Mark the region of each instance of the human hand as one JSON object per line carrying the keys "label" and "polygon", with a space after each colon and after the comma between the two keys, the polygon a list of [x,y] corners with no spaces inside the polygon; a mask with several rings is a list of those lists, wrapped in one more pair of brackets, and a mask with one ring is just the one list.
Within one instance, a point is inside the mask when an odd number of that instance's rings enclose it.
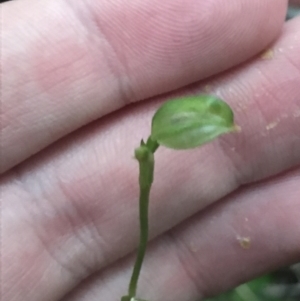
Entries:
{"label": "human hand", "polygon": [[[224,137],[197,150],[178,152],[161,148],[156,155],[156,172],[150,206],[151,241],[139,284],[139,295],[149,300],[188,301],[223,291],[264,272],[299,260],[300,178],[300,91],[299,79],[300,59],[300,18],[284,23],[286,0],[269,0],[201,1],[192,0],[162,1],[45,1],[23,0],[2,4],[2,65],[3,81],[1,121],[2,265],[2,300],[17,301],[71,301],[118,300],[126,291],[131,271],[138,238],[138,198],[137,163],[130,159],[141,138],[149,134],[151,116],[159,104],[166,99],[180,94],[208,92],[223,97],[234,109],[237,122],[242,128],[242,133]],[[273,50],[259,54],[266,47]]]}

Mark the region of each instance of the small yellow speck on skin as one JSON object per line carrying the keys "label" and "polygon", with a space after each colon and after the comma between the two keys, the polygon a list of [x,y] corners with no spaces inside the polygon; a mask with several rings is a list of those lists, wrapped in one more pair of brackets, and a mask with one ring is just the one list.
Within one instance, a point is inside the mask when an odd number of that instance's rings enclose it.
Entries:
{"label": "small yellow speck on skin", "polygon": [[269,130],[274,128],[278,125],[278,121],[273,122],[271,123],[266,126],[266,130]]}
{"label": "small yellow speck on skin", "polygon": [[208,84],[206,86],[205,84],[204,91],[206,93],[211,93],[212,89],[212,86]]}
{"label": "small yellow speck on skin", "polygon": [[243,130],[242,129],[239,125],[235,124],[234,127],[234,131],[238,133],[239,133]]}
{"label": "small yellow speck on skin", "polygon": [[194,243],[192,241],[189,246],[190,251],[194,253],[196,253],[198,250]]}
{"label": "small yellow speck on skin", "polygon": [[300,117],[300,110],[296,111],[293,113],[293,115],[295,118]]}
{"label": "small yellow speck on skin", "polygon": [[269,60],[273,58],[274,56],[274,51],[271,49],[266,50],[263,54],[262,52],[262,55],[260,56],[261,58],[261,59],[265,60]]}
{"label": "small yellow speck on skin", "polygon": [[251,245],[251,241],[250,237],[239,237],[238,235],[237,239],[239,242],[240,246],[244,249],[250,249]]}
{"label": "small yellow speck on skin", "polygon": [[239,111],[243,111],[247,108],[247,104],[239,102],[238,104],[237,102],[237,109],[235,110]]}

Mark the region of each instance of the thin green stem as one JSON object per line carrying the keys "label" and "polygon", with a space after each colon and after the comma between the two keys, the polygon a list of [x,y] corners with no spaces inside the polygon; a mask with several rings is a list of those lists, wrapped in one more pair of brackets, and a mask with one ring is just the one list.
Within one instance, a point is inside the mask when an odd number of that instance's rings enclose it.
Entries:
{"label": "thin green stem", "polygon": [[145,254],[147,245],[149,229],[148,220],[148,216],[149,198],[151,187],[153,181],[154,163],[154,153],[158,147],[157,143],[149,138],[146,144],[142,141],[140,147],[135,150],[135,156],[139,163],[139,184],[140,188],[139,205],[140,231],[140,240],[138,249],[137,256],[129,286],[128,293],[128,299],[135,298],[137,289],[137,284]]}
{"label": "thin green stem", "polygon": [[142,265],[146,251],[149,230],[148,219],[149,196],[153,180],[154,166],[154,153],[159,146],[157,142],[153,140],[149,137],[146,143],[142,140],[140,147],[135,150],[135,157],[139,163],[139,184],[140,188],[139,205],[140,229],[140,240],[137,255],[136,261],[134,266],[128,290],[128,295],[122,297],[121,301],[125,301],[140,300],[135,298],[137,289],[137,285]]}
{"label": "thin green stem", "polygon": [[137,288],[137,284],[139,276],[146,250],[147,245],[149,228],[148,223],[148,214],[149,200],[150,186],[148,187],[140,187],[140,241],[137,256],[132,275],[131,280],[129,285],[129,289],[128,293],[130,297],[135,297]]}

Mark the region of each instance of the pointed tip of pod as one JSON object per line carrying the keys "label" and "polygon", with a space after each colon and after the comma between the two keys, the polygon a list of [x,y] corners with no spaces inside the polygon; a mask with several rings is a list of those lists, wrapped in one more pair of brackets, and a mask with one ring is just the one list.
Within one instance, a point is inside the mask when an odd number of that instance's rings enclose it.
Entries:
{"label": "pointed tip of pod", "polygon": [[242,130],[241,126],[240,126],[236,124],[234,124],[233,128],[233,132],[235,132],[240,133]]}

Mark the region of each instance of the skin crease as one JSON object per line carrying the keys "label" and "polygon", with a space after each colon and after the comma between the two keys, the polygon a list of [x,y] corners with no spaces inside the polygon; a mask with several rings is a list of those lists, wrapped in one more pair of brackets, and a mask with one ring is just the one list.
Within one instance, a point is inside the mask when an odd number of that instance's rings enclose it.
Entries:
{"label": "skin crease", "polygon": [[[139,286],[139,295],[150,300],[192,300],[215,294],[277,267],[299,261],[299,217],[300,135],[300,90],[299,86],[300,52],[300,18],[283,23],[287,2],[280,0],[231,1],[230,6],[222,1],[165,1],[163,6],[156,1],[131,2],[91,1],[39,1],[25,0],[2,4],[2,61],[3,83],[1,117],[1,175],[2,281],[2,300],[19,301],[51,301],[118,300],[126,291],[134,258],[130,253],[136,249],[138,236],[137,209],[137,163],[131,159],[133,151],[142,137],[149,135],[151,117],[159,104],[167,98],[188,93],[211,92],[223,98],[235,109],[237,122],[243,129],[240,134],[227,136],[194,151],[178,152],[162,148],[157,152],[155,181],[151,198],[150,214],[152,239]],[[250,250],[243,249],[240,244],[242,237],[251,238]],[[267,56],[258,53],[267,47],[272,49]],[[124,106],[149,97],[153,99]],[[134,13],[137,8],[142,12],[140,18]],[[152,10],[151,18],[145,15],[148,10]],[[162,97],[155,96],[164,92],[170,93]]]}

